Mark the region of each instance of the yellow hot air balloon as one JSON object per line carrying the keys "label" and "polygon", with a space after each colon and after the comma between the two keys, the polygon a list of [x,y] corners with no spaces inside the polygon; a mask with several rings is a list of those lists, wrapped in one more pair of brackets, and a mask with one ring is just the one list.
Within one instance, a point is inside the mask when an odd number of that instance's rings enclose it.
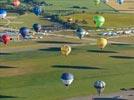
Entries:
{"label": "yellow hot air balloon", "polygon": [[71,47],[68,45],[63,45],[61,48],[61,54],[67,56],[69,55],[71,51]]}
{"label": "yellow hot air balloon", "polygon": [[105,48],[106,44],[107,46],[107,39],[103,38],[99,38],[98,40],[97,38],[97,43],[98,47],[102,49]]}

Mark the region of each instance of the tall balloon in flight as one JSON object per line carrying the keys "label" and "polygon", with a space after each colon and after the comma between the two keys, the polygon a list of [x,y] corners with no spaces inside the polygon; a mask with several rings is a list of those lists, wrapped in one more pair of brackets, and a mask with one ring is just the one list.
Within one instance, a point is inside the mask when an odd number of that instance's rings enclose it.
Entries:
{"label": "tall balloon in flight", "polygon": [[82,28],[78,28],[76,31],[76,35],[81,39],[88,33]]}
{"label": "tall balloon in flight", "polygon": [[99,38],[98,40],[97,38],[97,46],[101,49],[105,48],[105,47],[107,44],[107,39],[103,38]]}
{"label": "tall balloon in flight", "polygon": [[42,11],[42,8],[38,6],[37,6],[33,8],[33,11],[36,16],[37,16],[41,15]]}
{"label": "tall balloon in flight", "polygon": [[20,5],[20,1],[18,0],[13,0],[12,4],[14,5],[12,6],[18,7]]}
{"label": "tall balloon in flight", "polygon": [[101,2],[101,0],[94,0],[96,6],[100,4]]}
{"label": "tall balloon in flight", "polygon": [[102,27],[105,22],[105,18],[102,16],[94,16],[93,19],[94,23],[95,23],[97,28],[98,28]]}
{"label": "tall balloon in flight", "polygon": [[64,73],[61,75],[61,79],[65,86],[67,86],[71,85],[72,81],[73,83],[74,78],[73,74],[69,73]]}
{"label": "tall balloon in flight", "polygon": [[34,25],[33,23],[33,28],[35,31],[36,32],[40,32],[42,27],[41,26],[40,24],[35,23]]}
{"label": "tall balloon in flight", "polygon": [[2,19],[6,17],[7,15],[7,11],[3,9],[0,9],[0,20],[2,17]]}
{"label": "tall balloon in flight", "polygon": [[61,48],[61,54],[67,56],[69,55],[71,51],[71,47],[68,45],[63,45]]}
{"label": "tall balloon in flight", "polygon": [[1,39],[2,37],[2,41],[6,46],[10,41],[11,39],[9,35],[5,34],[3,35],[2,35]]}
{"label": "tall balloon in flight", "polygon": [[107,84],[103,81],[98,80],[98,82],[97,80],[94,84],[94,89],[95,87],[99,95],[99,97],[104,90],[106,85]]}
{"label": "tall balloon in flight", "polygon": [[123,4],[124,2],[124,0],[117,0],[115,1],[119,4]]}
{"label": "tall balloon in flight", "polygon": [[28,35],[30,31],[27,27],[24,27],[20,28],[19,33],[23,36],[21,37],[26,38],[27,34]]}

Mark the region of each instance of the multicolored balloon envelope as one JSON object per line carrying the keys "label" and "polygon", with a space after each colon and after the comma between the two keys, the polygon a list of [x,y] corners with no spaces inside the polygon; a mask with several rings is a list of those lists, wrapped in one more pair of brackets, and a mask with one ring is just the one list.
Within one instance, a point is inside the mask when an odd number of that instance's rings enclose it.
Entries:
{"label": "multicolored balloon envelope", "polygon": [[102,49],[105,48],[106,44],[107,46],[107,39],[103,38],[99,38],[98,40],[97,38],[97,43],[98,47]]}
{"label": "multicolored balloon envelope", "polygon": [[35,31],[36,32],[40,32],[42,27],[41,26],[40,24],[35,23],[34,25],[33,23],[33,28]]}
{"label": "multicolored balloon envelope", "polygon": [[0,9],[0,18],[5,18],[7,15],[7,11],[3,9]]}
{"label": "multicolored balloon envelope", "polygon": [[2,41],[6,46],[10,41],[11,39],[9,35],[5,34],[3,35],[2,35],[1,39],[2,37]]}
{"label": "multicolored balloon envelope", "polygon": [[82,28],[78,28],[76,31],[76,35],[81,39],[85,36],[87,32]]}
{"label": "multicolored balloon envelope", "polygon": [[94,23],[95,23],[97,28],[98,28],[102,27],[105,22],[105,18],[102,16],[94,16],[93,19]]}
{"label": "multicolored balloon envelope", "polygon": [[119,4],[123,4],[124,2],[124,0],[117,0],[115,1]]}
{"label": "multicolored balloon envelope", "polygon": [[24,27],[20,28],[19,33],[23,36],[21,37],[26,38],[27,34],[28,35],[30,31],[27,27]]}
{"label": "multicolored balloon envelope", "polygon": [[18,7],[20,5],[20,1],[18,0],[13,0],[12,4],[14,5],[12,6]]}
{"label": "multicolored balloon envelope", "polygon": [[95,87],[99,95],[101,95],[102,91],[103,92],[106,85],[107,84],[103,81],[98,80],[98,82],[97,80],[94,84],[94,89]]}
{"label": "multicolored balloon envelope", "polygon": [[61,54],[67,56],[69,55],[71,51],[71,47],[68,45],[63,45],[61,48]]}
{"label": "multicolored balloon envelope", "polygon": [[61,79],[65,86],[67,86],[71,85],[72,81],[73,83],[74,78],[73,74],[69,73],[64,73],[61,75]]}
{"label": "multicolored balloon envelope", "polygon": [[41,15],[42,11],[42,8],[38,6],[37,6],[33,8],[33,11],[36,16],[37,16]]}

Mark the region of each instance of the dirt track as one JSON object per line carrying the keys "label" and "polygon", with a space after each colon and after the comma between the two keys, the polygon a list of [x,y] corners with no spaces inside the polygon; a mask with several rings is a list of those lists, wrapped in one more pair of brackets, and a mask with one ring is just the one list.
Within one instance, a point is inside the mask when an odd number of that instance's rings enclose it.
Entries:
{"label": "dirt track", "polygon": [[[79,97],[68,99],[66,100],[134,100],[134,91],[132,90],[128,90],[130,91],[123,91],[111,94],[108,94],[106,97],[105,95],[103,96],[97,97],[99,96],[89,96],[83,97]],[[92,99],[95,98],[97,99]]]}

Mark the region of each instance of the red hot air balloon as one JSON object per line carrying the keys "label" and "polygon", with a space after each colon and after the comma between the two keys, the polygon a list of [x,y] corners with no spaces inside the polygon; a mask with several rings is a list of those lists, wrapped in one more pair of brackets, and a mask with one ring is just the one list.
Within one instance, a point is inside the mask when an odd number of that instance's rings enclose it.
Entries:
{"label": "red hot air balloon", "polygon": [[20,1],[18,0],[13,0],[13,4],[12,2],[13,6],[18,7],[20,5]]}
{"label": "red hot air balloon", "polygon": [[2,37],[2,41],[5,45],[8,44],[11,39],[9,35],[5,34],[3,35],[2,35],[1,39]]}

